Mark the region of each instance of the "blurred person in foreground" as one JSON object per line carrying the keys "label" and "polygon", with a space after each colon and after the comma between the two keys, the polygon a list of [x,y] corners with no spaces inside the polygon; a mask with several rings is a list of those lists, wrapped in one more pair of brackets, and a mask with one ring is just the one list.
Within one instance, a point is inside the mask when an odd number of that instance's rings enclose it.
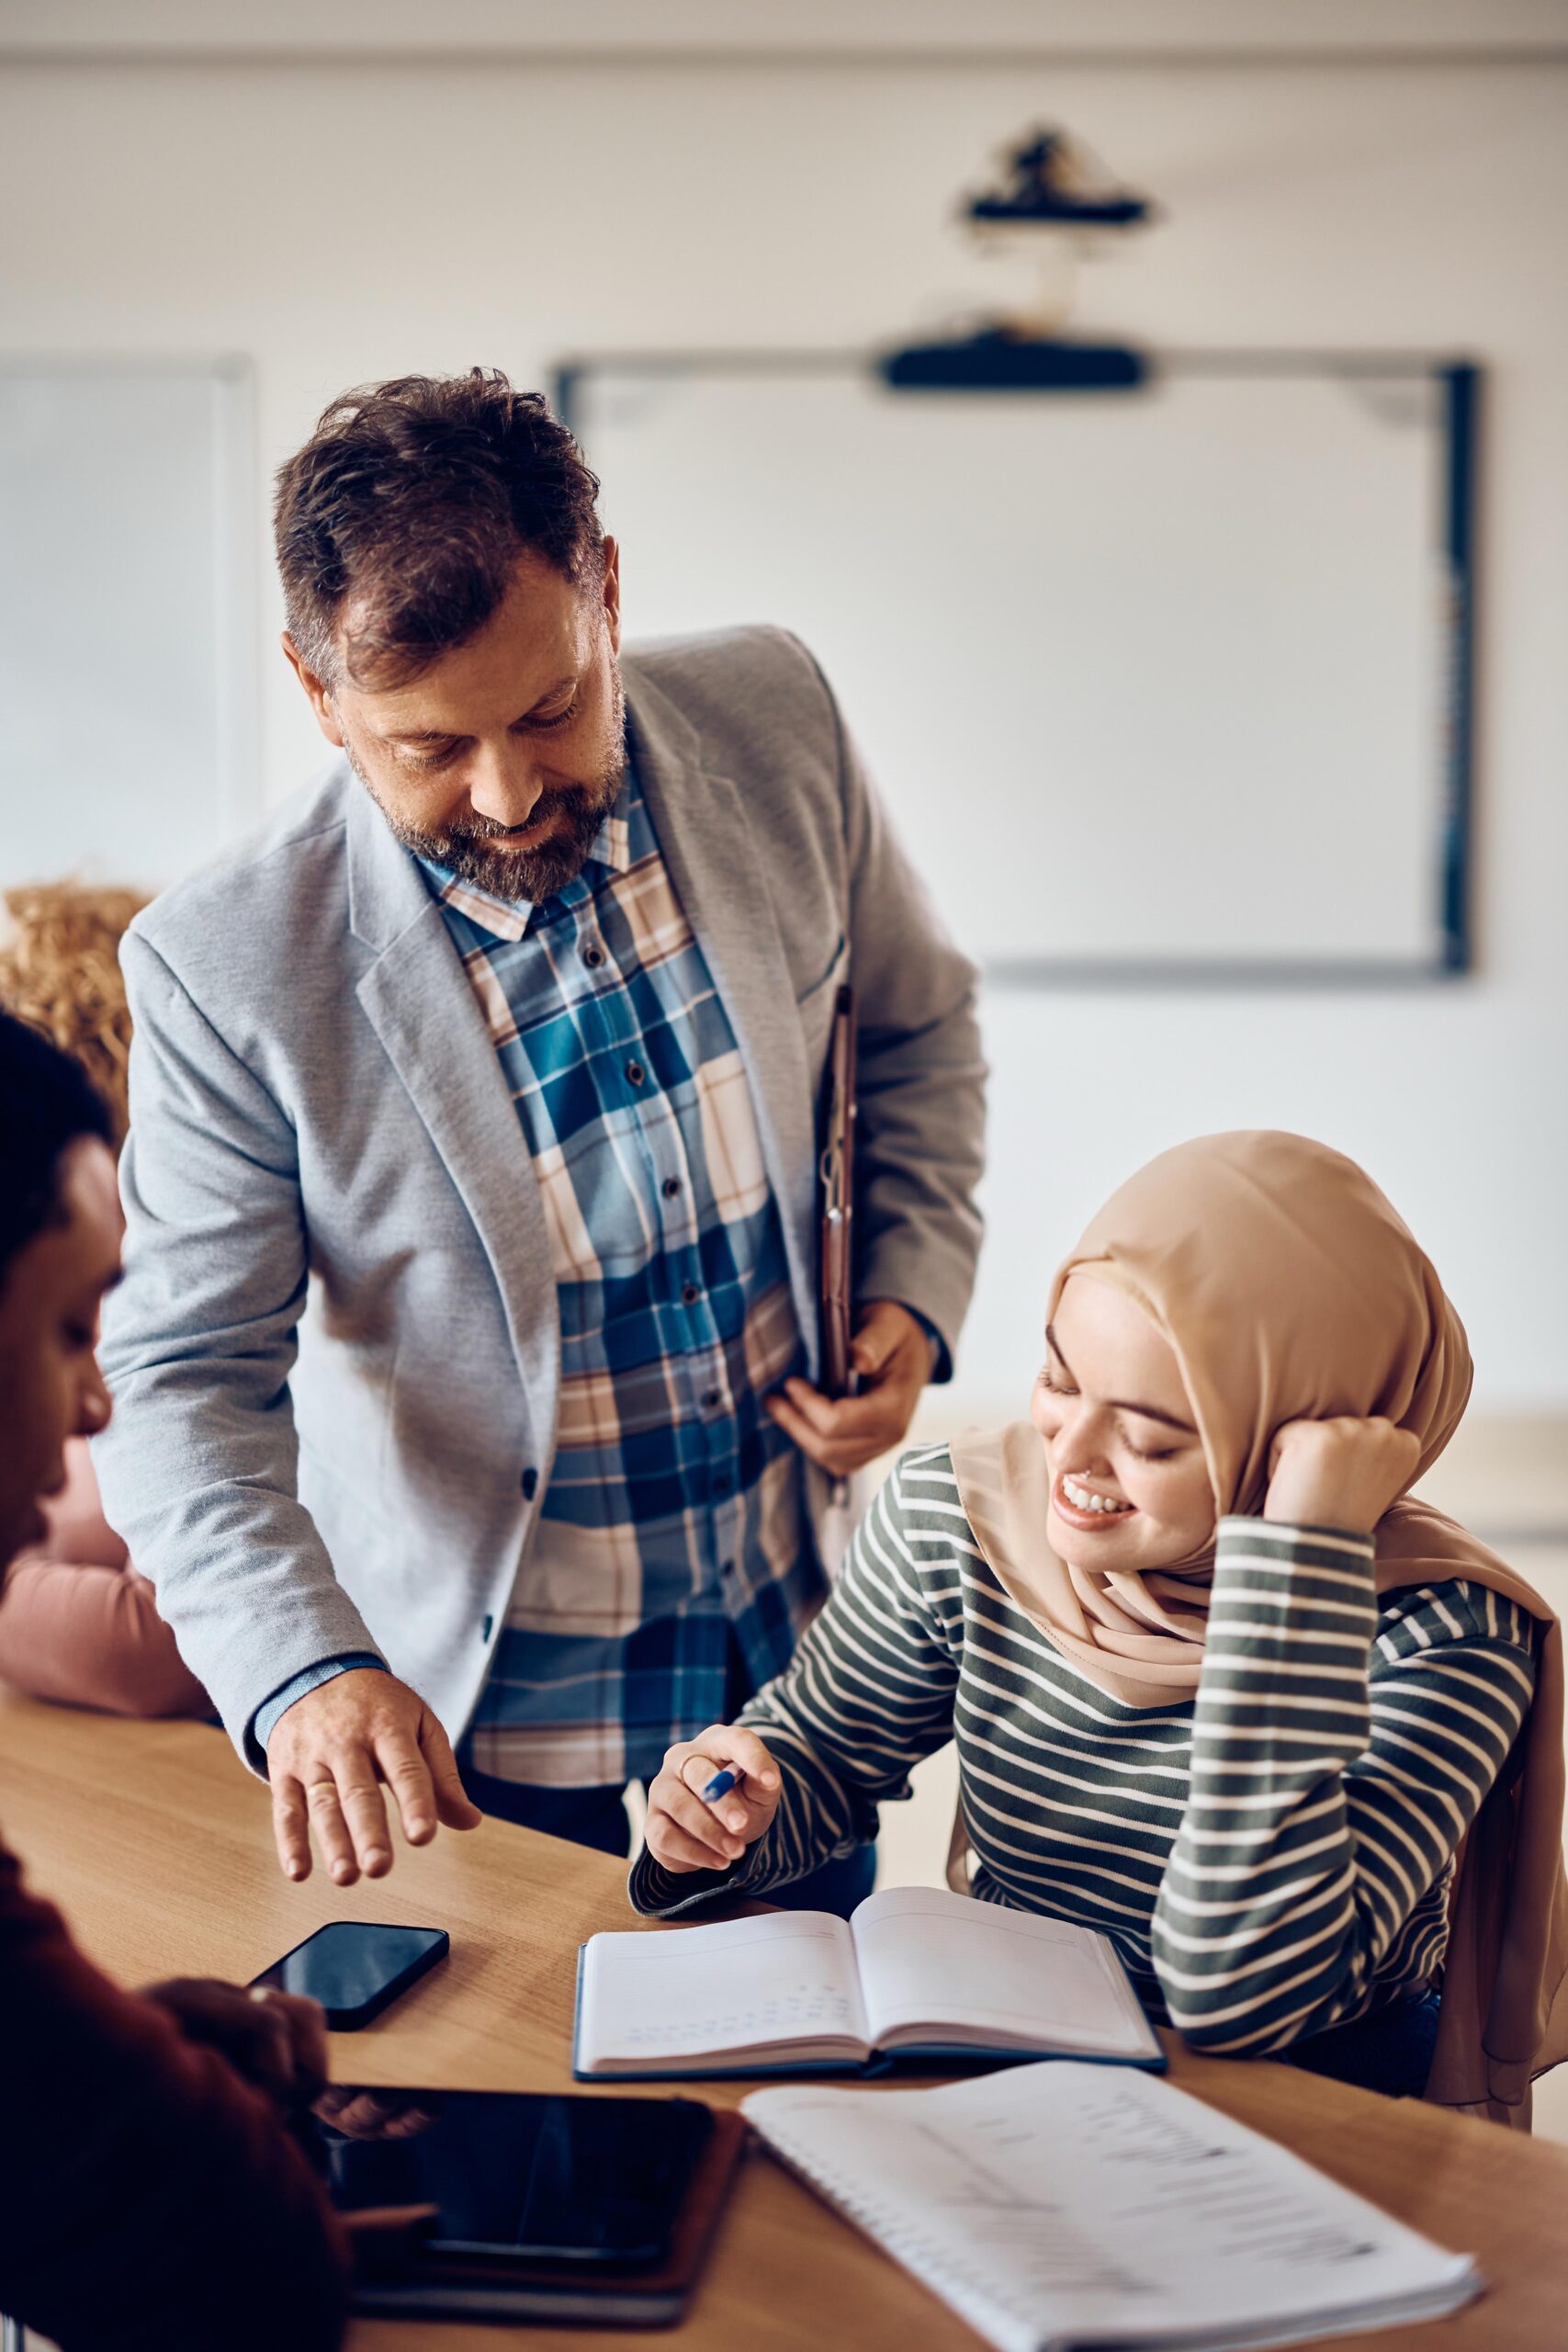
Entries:
{"label": "blurred person in foreground", "polygon": [[[286,2343],[292,2352],[326,2352],[341,2341],[346,2297],[344,2242],[285,2119],[321,2089],[326,2036],[316,2005],[276,1994],[258,2003],[238,1987],[185,1979],[131,1996],[85,1961],[53,1906],[25,1890],[17,1860],[0,1845],[0,2103],[12,2162],[0,2208],[0,2310],[75,2352],[251,2352]],[[42,1532],[40,1500],[62,1488],[67,1440],[102,1427],[110,1410],[92,1344],[101,1299],[118,1278],[120,1227],[109,1113],[73,1063],[25,1024],[0,1012],[0,1566]]]}
{"label": "blurred person in foreground", "polygon": [[[182,1664],[172,1630],[160,1619],[152,1583],[131,1569],[127,1547],[104,1519],[85,1436],[67,1441],[65,1487],[44,1503],[45,1535],[0,1572],[0,1681],[32,1696],[133,1716],[206,1716],[213,1712],[204,1689]],[[0,902],[0,1006],[22,1017],[81,1063],[109,1111],[115,1150],[122,1145],[128,1123],[127,1076],[130,1023],[118,958],[118,940],[145,899],[128,889],[95,888],[68,882],[15,888]]]}
{"label": "blurred person in foreground", "polygon": [[[339,1884],[392,1866],[385,1787],[412,1844],[490,1813],[615,1853],[628,1848],[625,1784],[783,1668],[826,1590],[820,1535],[829,1485],[898,1443],[927,1381],[947,1376],[977,1256],[983,1087],[971,965],[952,946],[895,839],[816,662],[781,629],[744,628],[620,653],[619,552],[597,517],[597,482],[541,399],[481,371],[374,385],[338,400],[279,475],[276,518],[290,662],[334,757],[325,775],[257,835],[137,918],[121,950],[133,1018],[126,1284],[106,1315],[104,1355],[118,1417],[94,1451],[108,1509],[248,1763],[270,1777],[281,1867],[303,1878],[315,1845]],[[841,982],[854,984],[859,1035],[853,1397],[830,1401],[817,1386],[818,1101]],[[865,1851],[807,1899],[840,1905],[870,1889]]]}

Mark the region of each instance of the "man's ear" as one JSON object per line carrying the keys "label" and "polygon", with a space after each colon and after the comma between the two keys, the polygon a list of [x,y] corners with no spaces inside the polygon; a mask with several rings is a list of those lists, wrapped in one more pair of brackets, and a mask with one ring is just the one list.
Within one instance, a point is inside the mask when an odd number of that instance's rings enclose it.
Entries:
{"label": "man's ear", "polygon": [[603,594],[612,650],[618,653],[621,640],[621,616],[618,542],[607,536],[604,542],[604,577]]}
{"label": "man's ear", "polygon": [[344,741],[329,690],[324,684],[306,663],[289,632],[285,629],[280,639],[283,651],[309,700],[320,729],[326,740],[338,749],[344,749]]}

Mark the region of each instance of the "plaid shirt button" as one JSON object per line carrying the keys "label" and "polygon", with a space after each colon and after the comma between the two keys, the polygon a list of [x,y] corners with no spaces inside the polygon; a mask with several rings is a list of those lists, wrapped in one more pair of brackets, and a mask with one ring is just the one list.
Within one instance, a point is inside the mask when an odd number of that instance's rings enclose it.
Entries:
{"label": "plaid shirt button", "polygon": [[667,1199],[673,1199],[681,1193],[682,1187],[680,1178],[670,1176],[663,1180],[661,1190],[663,1196]]}
{"label": "plaid shirt button", "polygon": [[626,1075],[628,1081],[634,1088],[641,1087],[645,1081],[647,1073],[642,1064],[635,1059],[626,1064]]}

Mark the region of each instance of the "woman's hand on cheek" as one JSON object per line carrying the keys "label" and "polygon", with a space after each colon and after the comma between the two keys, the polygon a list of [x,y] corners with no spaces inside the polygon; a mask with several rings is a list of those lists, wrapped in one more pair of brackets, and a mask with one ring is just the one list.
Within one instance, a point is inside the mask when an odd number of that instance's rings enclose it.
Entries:
{"label": "woman's hand on cheek", "polygon": [[1416,1437],[1383,1418],[1342,1417],[1286,1422],[1276,1433],[1270,1453],[1269,1483],[1263,1515],[1268,1521],[1369,1533],[1414,1477],[1421,1451]]}

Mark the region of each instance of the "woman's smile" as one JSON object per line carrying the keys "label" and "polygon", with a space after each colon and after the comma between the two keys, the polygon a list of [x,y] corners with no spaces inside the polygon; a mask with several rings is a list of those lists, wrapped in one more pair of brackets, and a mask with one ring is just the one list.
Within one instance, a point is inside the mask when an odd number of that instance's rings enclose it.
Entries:
{"label": "woman's smile", "polygon": [[1078,1531],[1101,1532],[1110,1525],[1134,1514],[1135,1507],[1122,1498],[1102,1493],[1080,1478],[1064,1472],[1053,1483],[1052,1497],[1053,1507],[1066,1524]]}

